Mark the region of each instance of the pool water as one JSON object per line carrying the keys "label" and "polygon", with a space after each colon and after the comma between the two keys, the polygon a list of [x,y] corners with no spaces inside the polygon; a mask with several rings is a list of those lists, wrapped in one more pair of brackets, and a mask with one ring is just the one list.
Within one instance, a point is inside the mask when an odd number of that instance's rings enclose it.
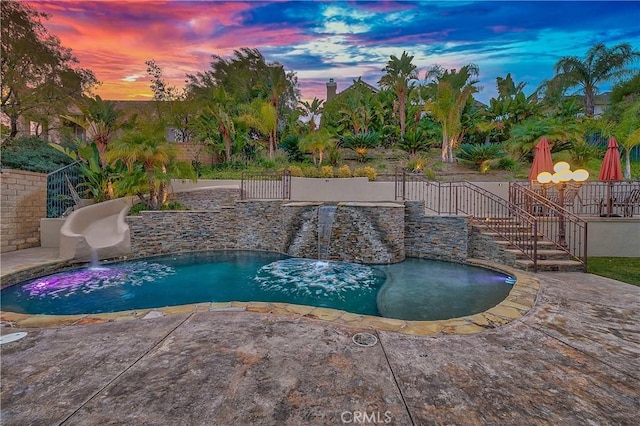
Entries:
{"label": "pool water", "polygon": [[476,267],[419,259],[408,259],[398,264],[379,266],[295,258],[275,253],[243,251],[217,251],[169,256],[107,264],[93,268],[83,268],[49,275],[3,289],[0,296],[2,310],[22,313],[66,315],[110,312],[207,302],[250,301],[279,302],[332,308],[354,313],[412,320],[429,320],[451,318],[480,312],[494,306],[505,298],[511,288],[505,281],[506,275]]}

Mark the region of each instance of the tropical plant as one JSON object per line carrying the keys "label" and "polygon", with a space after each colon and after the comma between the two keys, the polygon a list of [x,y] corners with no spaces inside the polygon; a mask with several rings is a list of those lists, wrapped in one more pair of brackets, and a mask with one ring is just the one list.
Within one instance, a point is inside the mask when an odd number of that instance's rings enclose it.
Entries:
{"label": "tropical plant", "polygon": [[489,168],[489,163],[494,160],[504,157],[506,153],[500,144],[482,144],[478,145],[468,144],[461,144],[458,149],[457,154],[457,158],[464,163],[469,163],[474,165],[481,173],[485,173]]}
{"label": "tropical plant", "polygon": [[307,119],[306,123],[308,126],[310,131],[314,132],[317,128],[317,119],[321,116],[322,110],[322,106],[323,100],[314,97],[314,98],[311,102],[305,101],[300,101],[302,115]]}
{"label": "tropical plant", "polygon": [[298,162],[303,161],[304,157],[302,153],[299,148],[299,142],[300,138],[296,135],[289,135],[281,139],[279,146],[282,149],[286,152],[288,160],[291,162]]}
{"label": "tropical plant", "polygon": [[132,127],[135,120],[136,116],[125,117],[121,110],[117,110],[114,103],[110,101],[104,101],[100,96],[96,95],[95,98],[84,98],[81,102],[77,102],[76,105],[81,112],[81,116],[67,115],[62,115],[63,118],[83,128],[87,134],[87,138],[95,142],[98,149],[101,165],[106,167],[106,161],[105,157],[109,142],[118,130]]}
{"label": "tropical plant", "polygon": [[410,158],[417,156],[419,152],[423,151],[427,151],[431,146],[432,142],[426,138],[426,132],[419,128],[414,131],[409,131],[403,135],[399,142],[398,147],[409,154]]}
{"label": "tropical plant", "polygon": [[404,135],[406,128],[406,106],[408,93],[411,88],[411,82],[418,79],[418,74],[416,70],[416,66],[411,63],[414,57],[408,55],[404,50],[400,58],[392,54],[387,64],[383,70],[385,73],[381,78],[378,83],[382,88],[392,90],[395,94],[398,101],[398,109],[400,124],[400,136]]}
{"label": "tropical plant", "polygon": [[191,124],[190,128],[196,140],[214,145],[216,140],[221,139],[223,143],[225,156],[225,162],[232,162],[232,144],[236,137],[236,131],[232,116],[228,111],[227,105],[231,102],[223,88],[215,89],[216,96],[215,101],[209,103],[202,108]]}
{"label": "tropical plant", "polygon": [[344,137],[342,141],[342,147],[352,149],[358,156],[360,162],[364,162],[369,149],[377,147],[379,140],[379,134],[373,131],[369,131],[365,133],[350,134]]}
{"label": "tropical plant", "polygon": [[322,164],[324,152],[331,144],[335,144],[335,137],[325,129],[321,129],[319,130],[308,134],[301,138],[299,144],[302,151],[310,152],[312,155],[313,163],[316,167],[320,167]]}
{"label": "tropical plant", "polygon": [[267,140],[269,158],[273,158],[276,149],[277,117],[276,108],[268,102],[258,99],[246,106],[245,111],[239,118],[241,122],[255,130]]}
{"label": "tropical plant", "polygon": [[640,57],[640,52],[634,51],[631,44],[625,42],[609,48],[600,43],[589,49],[584,60],[574,56],[563,57],[556,63],[554,80],[558,81],[562,88],[569,89],[575,87],[579,87],[584,96],[584,108],[586,116],[594,116],[595,96],[598,92],[598,85],[603,83],[621,78],[633,72],[627,67]]}
{"label": "tropical plant", "polygon": [[442,125],[442,152],[441,157],[443,162],[454,162],[453,150],[458,144],[464,130],[461,124],[462,113],[472,94],[478,91],[477,85],[479,70],[476,65],[471,64],[463,67],[457,72],[453,70],[444,71],[438,65],[431,67],[427,72],[426,77],[435,79],[428,84],[429,98],[425,103],[425,111]]}
{"label": "tropical plant", "polygon": [[[195,180],[195,172],[189,163],[176,161],[177,153],[177,148],[165,140],[164,133],[164,122],[150,120],[145,123],[139,123],[136,129],[128,132],[112,143],[107,154],[107,159],[111,162],[117,162],[121,161],[126,165],[127,171],[123,177],[117,183],[118,189],[137,195],[140,200],[156,210],[167,202],[170,179],[174,178],[189,179]],[[148,194],[147,199],[144,194]]]}
{"label": "tropical plant", "polygon": [[584,129],[575,121],[570,122],[552,117],[530,117],[530,118],[512,127],[510,138],[504,142],[504,146],[512,155],[517,161],[530,162],[533,160],[535,146],[543,136],[548,139],[551,151],[553,153],[559,152],[570,149],[573,143],[578,143],[584,139]]}
{"label": "tropical plant", "polygon": [[623,148],[625,157],[624,174],[625,179],[631,179],[631,163],[630,158],[631,150],[635,147],[640,146],[640,98],[639,98],[629,104],[624,110],[622,115],[622,119],[614,131],[619,143]]}

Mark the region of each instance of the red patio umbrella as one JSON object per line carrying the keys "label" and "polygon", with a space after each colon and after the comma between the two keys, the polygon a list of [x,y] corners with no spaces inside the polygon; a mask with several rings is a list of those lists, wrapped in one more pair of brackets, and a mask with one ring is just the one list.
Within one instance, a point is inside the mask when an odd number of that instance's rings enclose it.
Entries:
{"label": "red patio umbrella", "polygon": [[542,137],[537,145],[536,145],[534,158],[529,176],[529,181],[533,182],[537,181],[537,176],[542,172],[549,172],[553,174],[553,161],[551,155],[550,148],[547,139],[544,137]]}
{"label": "red patio umbrella", "polygon": [[598,175],[598,180],[603,181],[621,181],[623,176],[621,166],[620,155],[617,142],[615,138],[611,137],[608,142],[608,147]]}
{"label": "red patio umbrella", "polygon": [[611,216],[612,212],[612,198],[611,191],[614,181],[622,181],[622,173],[619,150],[617,142],[615,138],[611,137],[608,142],[608,147],[599,172],[598,180],[608,182],[607,191],[607,216]]}

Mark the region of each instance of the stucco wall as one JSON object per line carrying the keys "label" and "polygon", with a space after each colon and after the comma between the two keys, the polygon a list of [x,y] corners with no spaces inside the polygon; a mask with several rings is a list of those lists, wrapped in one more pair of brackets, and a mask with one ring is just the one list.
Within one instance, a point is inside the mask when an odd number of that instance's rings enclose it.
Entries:
{"label": "stucco wall", "polygon": [[47,174],[19,170],[3,169],[1,173],[1,251],[6,252],[40,246],[40,219],[46,216],[46,192]]}

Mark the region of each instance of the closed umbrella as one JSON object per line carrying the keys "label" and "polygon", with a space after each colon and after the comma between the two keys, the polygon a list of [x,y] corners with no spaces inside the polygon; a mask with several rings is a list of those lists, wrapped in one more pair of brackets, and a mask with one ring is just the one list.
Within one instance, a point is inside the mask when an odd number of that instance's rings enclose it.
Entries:
{"label": "closed umbrella", "polygon": [[622,172],[619,149],[618,148],[618,144],[615,138],[611,137],[608,142],[608,147],[599,172],[598,180],[608,182],[607,191],[607,215],[611,216],[612,201],[611,190],[614,181],[621,181],[623,176]]}
{"label": "closed umbrella", "polygon": [[529,176],[529,181],[534,182],[536,181],[538,175],[542,172],[548,172],[553,173],[553,162],[549,145],[547,139],[543,136],[537,145],[536,145],[534,157],[531,170]]}

